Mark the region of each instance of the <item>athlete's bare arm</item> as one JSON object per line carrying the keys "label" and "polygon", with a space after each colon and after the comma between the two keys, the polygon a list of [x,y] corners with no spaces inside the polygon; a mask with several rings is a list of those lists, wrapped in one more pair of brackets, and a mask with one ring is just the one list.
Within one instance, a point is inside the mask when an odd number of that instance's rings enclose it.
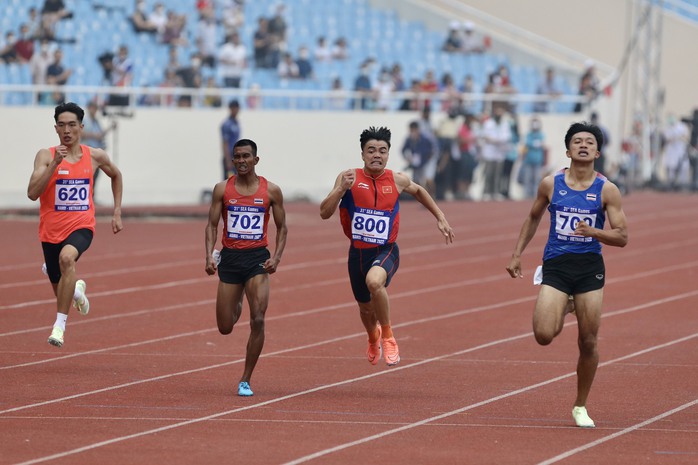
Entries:
{"label": "athlete's bare arm", "polygon": [[333,188],[325,199],[321,202],[320,209],[320,215],[322,219],[328,219],[334,214],[345,192],[352,187],[356,177],[355,170],[349,169],[339,174],[336,180]]}
{"label": "athlete's bare arm", "polygon": [[621,196],[620,191],[616,185],[609,181],[605,181],[602,191],[602,202],[607,216],[610,229],[600,229],[592,227],[583,221],[579,222],[574,232],[575,234],[594,238],[605,245],[623,247],[628,243],[628,235],[625,215],[621,205]]}
{"label": "athlete's bare arm", "polygon": [[286,214],[283,202],[283,195],[281,189],[275,184],[268,182],[268,195],[270,200],[270,204],[276,228],[276,237],[275,250],[273,256],[264,263],[264,267],[267,273],[271,274],[275,272],[281,259],[286,244],[287,236]]}
{"label": "athlete's bare arm", "polygon": [[413,196],[419,202],[428,209],[437,220],[437,226],[444,238],[446,243],[452,243],[455,237],[455,233],[446,219],[444,214],[430,195],[422,186],[413,182],[405,173],[394,172],[394,180],[399,192],[405,192]]}
{"label": "athlete's bare arm", "polygon": [[112,229],[115,234],[123,229],[123,225],[121,217],[121,212],[123,189],[123,179],[121,171],[118,168],[111,160],[108,155],[103,149],[95,148],[91,148],[91,154],[93,162],[93,170],[100,169],[111,179],[111,187],[114,205],[112,221]]}
{"label": "athlete's bare arm", "polygon": [[525,219],[521,229],[520,234],[509,264],[506,268],[512,278],[523,277],[521,269],[521,255],[532,238],[533,238],[543,216],[550,201],[554,184],[554,176],[548,176],[543,179],[539,185],[536,197],[529,213]]}
{"label": "athlete's bare arm", "polygon": [[50,150],[46,149],[40,149],[35,156],[33,172],[30,177],[27,193],[28,197],[33,201],[37,200],[45,190],[53,173],[57,167],[67,155],[67,151],[56,151],[55,158],[51,156]]}
{"label": "athlete's bare arm", "polygon": [[217,266],[212,255],[217,239],[218,226],[222,211],[223,205],[223,197],[227,181],[223,181],[216,184],[213,191],[209,213],[208,222],[205,229],[205,240],[206,262],[205,270],[207,274],[212,275],[217,271]]}

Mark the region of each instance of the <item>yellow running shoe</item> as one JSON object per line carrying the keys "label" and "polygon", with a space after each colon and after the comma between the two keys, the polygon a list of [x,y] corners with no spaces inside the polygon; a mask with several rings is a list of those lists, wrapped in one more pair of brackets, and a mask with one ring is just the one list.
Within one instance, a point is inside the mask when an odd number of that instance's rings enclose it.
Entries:
{"label": "yellow running shoe", "polygon": [[378,333],[378,337],[376,341],[371,343],[369,339],[366,355],[369,362],[373,365],[377,364],[382,355],[381,339],[382,337],[382,330],[380,325],[377,325]]}
{"label": "yellow running shoe", "polygon": [[383,351],[384,358],[388,366],[392,366],[397,365],[400,361],[399,351],[398,346],[394,337],[382,339]]}
{"label": "yellow running shoe", "polygon": [[594,428],[595,424],[593,420],[589,417],[586,408],[583,406],[575,406],[572,411],[572,415],[574,419],[577,426],[584,428]]}
{"label": "yellow running shoe", "polygon": [[48,343],[59,348],[63,346],[64,340],[64,330],[58,327],[53,327],[52,332],[48,339]]}
{"label": "yellow running shoe", "polygon": [[79,312],[83,315],[87,315],[89,313],[90,307],[89,301],[86,295],[86,282],[83,280],[77,280],[75,285],[76,289],[80,289],[82,293],[82,297],[78,300],[73,300],[73,306],[77,308]]}

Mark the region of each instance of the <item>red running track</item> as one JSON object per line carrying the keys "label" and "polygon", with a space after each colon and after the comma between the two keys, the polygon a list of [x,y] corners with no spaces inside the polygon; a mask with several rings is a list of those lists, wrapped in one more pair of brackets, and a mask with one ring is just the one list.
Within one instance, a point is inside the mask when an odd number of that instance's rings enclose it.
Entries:
{"label": "red running track", "polygon": [[217,278],[204,274],[203,246],[205,219],[127,218],[124,232],[113,237],[105,220],[100,222],[94,244],[79,262],[79,275],[87,281],[92,308],[87,318],[71,312],[62,350],[45,343],[56,314],[51,289],[40,269],[42,261],[35,218],[3,218],[0,274],[0,465],[45,463],[66,464],[344,464],[367,463],[432,464],[698,464],[698,229],[697,196],[637,192],[624,199],[631,240],[626,249],[604,248],[608,276],[600,341],[601,363],[587,408],[598,427],[589,431],[574,427],[570,412],[575,395],[576,321],[569,315],[564,332],[548,347],[538,347],[531,334],[531,313],[537,290],[529,280],[542,255],[547,219],[524,256],[525,280],[511,280],[504,269],[529,206],[528,202],[446,203],[442,206],[457,234],[455,244],[444,246],[432,217],[415,202],[402,203],[401,266],[390,287],[393,321],[403,360],[398,367],[372,366],[364,358],[366,340],[346,278],[346,240],[337,220],[320,221],[317,205],[288,203],[289,243],[278,273],[273,276],[265,349],[252,379],[254,398],[235,396],[248,334],[246,317],[229,337],[217,334],[214,305]]}

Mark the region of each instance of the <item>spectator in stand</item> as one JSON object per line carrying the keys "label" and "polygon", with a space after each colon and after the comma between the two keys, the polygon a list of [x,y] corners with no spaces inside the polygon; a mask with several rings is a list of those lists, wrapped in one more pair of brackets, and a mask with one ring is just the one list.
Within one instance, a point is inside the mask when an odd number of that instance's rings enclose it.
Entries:
{"label": "spectator in stand", "polygon": [[298,57],[296,63],[299,73],[299,78],[305,80],[314,78],[313,66],[310,60],[310,54],[308,49],[306,46],[302,46],[299,48]]}
{"label": "spectator in stand", "polygon": [[15,47],[17,40],[15,35],[13,31],[8,31],[5,36],[5,40],[0,44],[0,63],[15,63],[19,61],[17,55]]}
{"label": "spectator in stand", "polygon": [[689,160],[687,156],[690,134],[689,129],[684,122],[679,119],[673,114],[669,114],[667,118],[667,123],[662,133],[664,142],[663,155],[663,162],[668,188],[672,190],[677,190],[683,182],[688,181],[689,167]]}
{"label": "spectator in stand", "polygon": [[393,82],[395,92],[402,92],[406,90],[406,85],[401,65],[398,63],[394,63],[390,71],[391,78]]}
{"label": "spectator in stand", "polygon": [[452,110],[459,112],[460,110],[462,101],[459,89],[458,89],[452,76],[449,72],[442,75],[439,92],[443,94],[441,105],[442,111],[449,112]]}
{"label": "spectator in stand", "polygon": [[[211,93],[209,94],[205,94],[202,104],[204,107],[215,108],[220,108],[222,105],[222,99],[220,93]],[[208,90],[220,90],[214,76],[209,76],[204,84],[204,88]]]}
{"label": "spectator in stand", "polygon": [[213,9],[209,8],[204,8],[197,24],[196,37],[195,41],[198,52],[202,59],[202,65],[212,68],[216,68],[217,40],[217,24]]}
{"label": "spectator in stand", "polygon": [[370,64],[368,61],[364,61],[361,66],[359,74],[356,78],[354,84],[354,91],[359,93],[359,99],[354,101],[353,108],[356,109],[368,110],[373,108],[373,87],[370,75]]}
{"label": "spectator in stand", "polygon": [[408,169],[412,171],[412,178],[418,185],[425,186],[432,181],[427,178],[427,166],[435,151],[435,148],[431,139],[422,132],[418,121],[414,121],[409,124],[409,132],[407,137],[403,144],[401,152],[403,157],[408,165]]}
{"label": "spectator in stand", "polygon": [[[431,108],[432,103],[431,100],[432,94],[436,94],[439,90],[439,84],[436,78],[433,70],[429,69],[425,73],[424,77],[420,83],[419,88],[422,95],[426,94],[426,98],[424,99],[423,106]],[[430,191],[430,195],[434,193]]]}
{"label": "spectator in stand", "polygon": [[543,175],[543,169],[547,161],[546,156],[545,140],[540,118],[536,115],[531,118],[530,125],[530,129],[526,136],[522,149],[521,157],[522,161],[517,178],[524,191],[524,195],[526,199],[534,198]]}
{"label": "spectator in stand", "polygon": [[[111,87],[131,87],[133,79],[133,61],[128,57],[129,51],[127,46],[121,44],[117,54],[112,61],[111,82]],[[108,105],[119,106],[129,106],[129,95],[124,93],[120,94],[110,94],[108,101]]]}
{"label": "spectator in stand", "polygon": [[292,56],[288,51],[282,54],[282,59],[279,63],[277,67],[277,73],[279,78],[284,79],[298,79],[300,76],[299,68]]}
{"label": "spectator in stand", "polygon": [[17,59],[21,63],[29,63],[34,53],[34,39],[30,35],[30,31],[29,27],[26,23],[20,24],[19,35],[19,39],[15,43],[15,50]]}
{"label": "spectator in stand", "polygon": [[73,16],[71,12],[67,10],[63,0],[44,0],[44,3],[41,12],[42,29],[47,37],[52,40],[56,40],[55,31],[55,24],[59,21],[65,19],[72,18]]}
{"label": "spectator in stand", "polygon": [[317,62],[327,62],[332,60],[332,51],[327,44],[326,37],[322,36],[319,36],[313,53],[314,59]]}
{"label": "spectator in stand", "polygon": [[244,0],[223,0],[222,11],[222,21],[226,37],[227,36],[238,31],[244,24],[244,8],[243,10]]}
{"label": "spectator in stand", "polygon": [[333,59],[342,61],[348,59],[350,55],[348,45],[346,40],[343,36],[336,39],[336,40],[332,48],[331,54]]}
{"label": "spectator in stand", "polygon": [[[562,94],[556,81],[555,70],[551,67],[547,67],[545,73],[545,78],[538,84],[536,94],[546,96],[552,99],[559,97]],[[538,101],[533,106],[534,111],[540,113],[544,113],[549,111],[549,101]]]}
{"label": "spectator in stand", "polygon": [[178,47],[173,45],[168,47],[168,61],[165,67],[165,71],[171,71],[176,72],[181,66],[179,59],[179,51]]}
{"label": "spectator in stand", "polygon": [[469,21],[464,23],[463,27],[464,33],[462,40],[462,52],[467,54],[476,53],[484,53],[486,50],[486,48],[484,40],[476,35],[474,31],[474,24]]}
{"label": "spectator in stand", "polygon": [[162,3],[159,2],[154,5],[153,11],[149,14],[147,18],[150,23],[154,25],[159,37],[161,43],[162,41],[162,35],[164,32],[167,25],[168,20],[168,16],[165,7]]}
{"label": "spectator in stand", "polygon": [[461,101],[462,99],[462,109],[465,114],[478,114],[481,108],[481,102],[476,100],[473,96],[474,94],[478,93],[472,74],[467,74],[464,78],[463,83],[459,90],[462,92]]}
{"label": "spectator in stand", "polygon": [[129,19],[135,32],[138,33],[145,33],[156,34],[158,30],[157,26],[148,19],[147,6],[145,0],[137,0],[134,10]]}
{"label": "spectator in stand", "polygon": [[[173,91],[172,91],[155,94],[148,94],[143,97],[142,104],[146,106],[154,106],[173,107],[176,100],[175,95]],[[164,78],[158,85],[159,90],[173,89],[182,87],[182,83],[181,80],[177,74],[175,69],[166,68]]]}
{"label": "spectator in stand", "polygon": [[344,89],[342,81],[339,76],[335,76],[332,81],[331,88],[331,94],[329,98],[329,102],[330,110],[347,110],[347,91]]}
{"label": "spectator in stand", "polygon": [[457,108],[453,108],[447,111],[446,115],[439,123],[436,129],[436,134],[438,142],[438,157],[435,178],[435,194],[437,200],[446,198],[446,194],[449,193],[454,197],[458,189],[459,166],[461,155],[458,145],[458,134],[461,127],[460,114]]}
{"label": "spectator in stand", "polygon": [[504,105],[498,104],[493,106],[493,110],[492,115],[483,122],[480,142],[481,144],[481,157],[484,163],[484,168],[483,172],[484,180],[482,199],[484,201],[502,198],[497,190],[501,182],[501,178],[502,168],[511,139],[511,129],[508,121],[506,109]]}
{"label": "spectator in stand", "polygon": [[268,33],[273,36],[278,44],[281,50],[286,50],[287,32],[287,23],[285,17],[285,5],[282,3],[277,3],[275,10],[275,14],[268,21]]}
{"label": "spectator in stand", "polygon": [[424,168],[424,187],[433,197],[435,194],[435,180],[438,158],[438,141],[436,136],[436,132],[433,127],[431,121],[431,107],[424,103],[420,109],[420,118],[418,122],[420,126],[420,132],[431,141],[432,147],[432,153]]}
{"label": "spectator in stand", "polygon": [[245,47],[241,42],[238,32],[234,32],[225,38],[226,40],[219,50],[218,54],[218,58],[220,74],[223,79],[223,86],[227,88],[240,88],[242,79],[244,72],[247,67],[247,52]]}
{"label": "spectator in stand", "polygon": [[460,152],[460,159],[456,168],[457,174],[457,189],[454,197],[459,200],[472,200],[469,192],[472,183],[474,171],[477,165],[477,118],[472,114],[466,114],[458,133],[458,144]]}
{"label": "spectator in stand", "polygon": [[[62,62],[63,57],[63,53],[61,49],[56,49],[54,52],[54,62],[47,68],[46,83],[48,85],[64,86],[67,82],[72,73],[72,70],[65,67]],[[65,94],[60,90],[54,90],[47,94],[44,103],[51,105],[57,105],[65,102]]]}
{"label": "spectator in stand", "polygon": [[32,84],[37,85],[41,85],[46,84],[46,76],[48,68],[53,61],[52,51],[48,39],[44,38],[40,40],[39,50],[32,57],[29,64],[32,77]]}
{"label": "spectator in stand", "polygon": [[393,108],[392,102],[392,98],[395,88],[388,69],[383,68],[381,71],[378,80],[374,86],[374,90],[376,97],[375,109],[383,111],[387,111]]}
{"label": "spectator in stand", "polygon": [[[183,87],[190,89],[197,89],[201,88],[203,81],[201,70],[202,64],[201,56],[195,52],[191,56],[189,65],[180,68],[177,73],[182,82]],[[180,96],[179,101],[180,106],[193,106],[193,99],[191,94]]]}
{"label": "spectator in stand", "polygon": [[411,82],[410,88],[407,90],[411,95],[405,97],[402,102],[399,109],[402,111],[417,111],[421,108],[420,87],[420,83],[421,83],[419,79],[413,79]]}
{"label": "spectator in stand", "polygon": [[448,34],[444,43],[442,46],[442,51],[450,53],[459,53],[463,52],[463,38],[460,29],[460,23],[457,21],[451,21],[449,29]]}
{"label": "spectator in stand", "polygon": [[510,126],[510,131],[511,137],[506,152],[505,158],[502,167],[499,188],[499,192],[504,199],[510,199],[511,174],[515,163],[519,157],[518,149],[518,145],[520,141],[520,135],[517,114],[507,114],[507,120]]}
{"label": "spectator in stand", "polygon": [[258,17],[258,25],[253,37],[254,57],[256,68],[269,68],[274,66],[270,66],[269,54],[272,43],[272,38],[268,30],[268,20],[263,17]]}
{"label": "spectator in stand", "polygon": [[44,32],[42,21],[37,9],[34,7],[30,7],[28,11],[28,16],[27,23],[29,30],[28,37],[35,40],[41,40],[46,37],[45,30]]}
{"label": "spectator in stand", "polygon": [[160,41],[164,44],[186,47],[189,43],[183,33],[186,27],[186,16],[178,14],[172,10],[167,10],[167,21],[162,32]]}
{"label": "spectator in stand", "polygon": [[584,107],[592,102],[599,94],[599,81],[596,75],[596,70],[594,62],[588,59],[585,65],[585,69],[580,79],[578,94],[580,97],[584,97],[583,101],[576,103],[574,110],[576,112],[581,112]]}

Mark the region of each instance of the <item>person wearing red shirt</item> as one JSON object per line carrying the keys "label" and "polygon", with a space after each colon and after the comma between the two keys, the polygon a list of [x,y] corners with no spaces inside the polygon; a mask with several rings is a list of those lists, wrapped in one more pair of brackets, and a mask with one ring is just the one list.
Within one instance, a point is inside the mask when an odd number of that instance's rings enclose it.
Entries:
{"label": "person wearing red shirt", "polygon": [[91,244],[95,228],[95,212],[93,198],[93,180],[95,170],[100,169],[111,178],[114,208],[111,227],[114,235],[122,230],[121,207],[123,185],[121,173],[103,149],[86,146],[80,143],[84,127],[83,122],[84,110],[74,103],[70,102],[56,106],[54,115],[55,129],[60,141],[60,146],[42,149],[36,154],[27,192],[31,200],[40,200],[40,212],[39,235],[42,245],[47,273],[57,299],[57,318],[48,341],[52,345],[59,347],[63,345],[66,322],[71,303],[82,314],[89,313],[89,302],[85,294],[86,282],[76,279],[76,262]]}
{"label": "person wearing red shirt", "polygon": [[368,334],[367,360],[373,365],[377,364],[382,352],[388,366],[394,366],[400,362],[399,350],[391,326],[389,298],[386,290],[399,265],[399,250],[396,242],[399,226],[399,195],[403,192],[411,195],[424,206],[437,220],[437,226],[447,244],[453,242],[454,232],[434,200],[423,187],[415,183],[405,174],[386,169],[389,156],[391,131],[384,127],[370,127],[361,133],[360,142],[364,164],[362,168],[343,171],[337,177],[333,188],[320,205],[320,214],[323,219],[329,219],[339,207],[341,223],[345,234],[351,241],[348,262],[349,274],[352,290],[359,307],[361,320]]}
{"label": "person wearing red shirt", "polygon": [[[206,263],[205,270],[208,275],[218,274],[219,279],[216,303],[216,316],[219,332],[224,335],[230,334],[241,315],[243,292],[247,297],[250,309],[250,331],[243,374],[238,385],[238,396],[252,396],[250,378],[263,348],[265,336],[264,320],[269,300],[269,275],[276,271],[286,244],[287,230],[282,190],[276,185],[255,173],[259,160],[256,143],[249,139],[241,139],[234,144],[232,158],[236,173],[226,180],[220,182],[214,187],[208,221],[205,232]],[[274,256],[268,250],[267,227],[271,211],[277,231]],[[219,221],[223,218],[222,252],[215,250]]]}

